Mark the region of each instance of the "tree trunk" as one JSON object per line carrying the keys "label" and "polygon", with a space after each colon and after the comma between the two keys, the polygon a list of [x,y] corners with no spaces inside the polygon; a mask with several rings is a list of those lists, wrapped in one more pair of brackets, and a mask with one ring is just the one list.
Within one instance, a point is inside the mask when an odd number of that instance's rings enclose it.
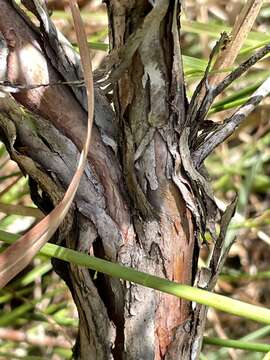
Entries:
{"label": "tree trunk", "polygon": [[[186,125],[187,103],[185,93],[179,39],[180,1],[156,1],[138,0],[107,0],[111,52],[115,62],[111,76],[115,114],[97,85],[95,91],[95,122],[89,156],[89,163],[77,194],[73,207],[55,239],[57,243],[181,283],[193,284],[197,268],[198,244],[198,221],[187,200],[193,188],[183,166],[179,142]],[[198,322],[190,303],[169,295],[100,274],[96,276],[89,270],[54,260],[55,269],[65,280],[71,291],[79,313],[79,330],[74,353],[75,359],[133,359],[196,359],[200,351],[200,338],[195,345],[195,333],[201,326],[200,337],[203,327],[202,322]],[[0,118],[1,134],[12,157],[29,176],[32,198],[46,212],[59,201],[74,172],[79,151],[82,147],[86,126],[85,89],[58,84],[58,86],[46,86],[35,89],[26,89],[13,94],[14,101],[7,95],[0,100]],[[28,0],[23,2],[35,12],[41,23],[40,30],[28,22],[13,1],[0,0],[0,29],[9,50],[6,75],[8,81],[26,85],[76,80],[81,77],[79,62],[71,49],[66,49],[62,38],[58,43],[53,25],[47,30],[33,2]],[[29,111],[20,109],[17,103],[21,104]],[[63,52],[69,51],[69,62]],[[203,308],[197,307],[196,311],[204,312]]]}
{"label": "tree trunk", "polygon": [[[112,51],[116,51],[126,46],[126,57],[119,67],[126,67],[114,90],[114,103],[121,133],[121,147],[120,151],[126,183],[131,204],[133,223],[136,235],[137,245],[131,249],[133,253],[130,264],[141,270],[182,283],[191,284],[196,266],[194,221],[180,192],[173,180],[176,172],[177,161],[180,157],[178,146],[180,132],[185,120],[186,106],[181,58],[179,44],[179,2],[157,2],[153,11],[148,1],[108,1],[110,40]],[[124,303],[131,310],[132,317],[125,313],[125,346],[127,359],[140,359],[183,358],[182,349],[172,350],[181,341],[179,328],[184,329],[190,314],[190,304],[180,299],[135,286]],[[132,53],[132,36],[141,38],[137,49]],[[130,250],[126,247],[126,255],[130,256]]]}

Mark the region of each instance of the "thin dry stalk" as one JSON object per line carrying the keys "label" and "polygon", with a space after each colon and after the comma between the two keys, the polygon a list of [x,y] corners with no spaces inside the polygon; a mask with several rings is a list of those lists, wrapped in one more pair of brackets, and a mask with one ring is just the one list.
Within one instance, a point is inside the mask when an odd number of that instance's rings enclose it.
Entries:
{"label": "thin dry stalk", "polygon": [[[239,16],[236,21],[232,30],[228,38],[228,41],[218,56],[213,67],[213,70],[217,70],[228,69],[233,65],[235,60],[249,33],[257,17],[262,5],[264,0],[248,0],[246,4],[243,8]],[[213,85],[217,84],[223,80],[226,76],[226,72],[220,72],[214,74],[210,76],[209,81],[210,84]]]}

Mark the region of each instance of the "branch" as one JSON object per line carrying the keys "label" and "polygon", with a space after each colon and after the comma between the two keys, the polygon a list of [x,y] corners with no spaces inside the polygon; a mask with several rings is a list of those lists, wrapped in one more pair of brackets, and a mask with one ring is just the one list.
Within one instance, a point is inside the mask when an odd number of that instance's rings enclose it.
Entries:
{"label": "branch", "polygon": [[192,155],[195,165],[198,168],[210,153],[219,145],[232,134],[235,130],[243,121],[255,108],[270,92],[270,77],[268,77],[261,86],[257,89],[249,100],[229,118],[225,120],[223,125],[211,134],[207,136],[202,144]]}
{"label": "branch", "polygon": [[212,66],[221,48],[227,40],[228,36],[224,31],[221,35],[218,41],[217,41],[210,54],[207,66],[205,70],[204,75],[195,90],[191,99],[189,107],[186,121],[187,125],[192,125],[192,139],[196,138],[198,130],[200,126],[200,123],[194,120],[197,118],[198,111],[200,108],[206,92],[208,88],[208,84],[209,74]]}
{"label": "branch", "polygon": [[214,87],[208,86],[207,85],[208,89],[200,107],[196,120],[196,122],[200,122],[204,119],[210,108],[215,98],[230,85],[234,81],[244,74],[248,70],[255,64],[260,60],[267,54],[270,52],[270,43],[264,47],[251,56],[248,60],[244,61],[240,66],[229,74],[224,80]]}
{"label": "branch", "polygon": [[[232,30],[229,36],[228,42],[217,58],[213,68],[213,70],[219,70],[226,69],[230,68],[233,64],[252,27],[263,4],[263,0],[248,0],[243,7],[241,12],[237,18]],[[219,83],[223,80],[225,76],[224,72],[218,72],[210,75],[209,83],[212,85]]]}

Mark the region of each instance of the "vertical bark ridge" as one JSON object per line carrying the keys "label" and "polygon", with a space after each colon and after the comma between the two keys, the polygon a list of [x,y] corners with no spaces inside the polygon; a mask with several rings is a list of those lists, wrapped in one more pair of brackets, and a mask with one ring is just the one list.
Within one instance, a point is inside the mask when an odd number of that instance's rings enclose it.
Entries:
{"label": "vertical bark ridge", "polygon": [[[191,284],[193,280],[196,241],[193,218],[179,190],[172,180],[175,169],[175,160],[180,158],[178,147],[179,135],[185,119],[185,101],[183,79],[180,62],[176,67],[176,61],[180,59],[179,47],[175,43],[175,22],[179,25],[178,18],[180,7],[178,2],[156,1],[154,5],[159,18],[155,19],[153,26],[148,29],[131,61],[130,65],[119,80],[115,88],[115,105],[119,122],[122,128],[122,161],[129,194],[133,209],[133,218],[138,246],[131,254],[129,249],[122,250],[120,260],[128,251],[133,265],[141,270],[156,274],[181,283]],[[126,297],[125,336],[126,359],[164,359],[174,341],[180,342],[176,334],[179,326],[184,333],[190,330],[185,324],[190,318],[190,304],[186,301],[131,285]],[[150,1],[107,1],[110,25],[110,42],[113,50],[121,49],[135,32],[143,28],[143,21],[152,9]],[[176,359],[183,351],[179,348],[172,352]]]}
{"label": "vertical bark ridge", "polygon": [[[103,142],[98,125],[93,128],[92,145],[89,156],[89,166],[75,202],[76,210],[75,228],[65,239],[68,246],[100,256],[181,283],[192,284],[196,262],[196,227],[193,217],[177,185],[175,177],[182,176],[179,149],[179,140],[185,121],[186,104],[179,43],[179,1],[113,0],[107,2],[110,26],[110,43],[113,50],[120,50],[137,31],[141,31],[137,39],[139,44],[114,90],[114,104],[120,129],[119,150],[117,155]],[[60,264],[69,278],[67,282],[70,287],[79,312],[80,326],[75,355],[76,359],[132,359],[184,359],[186,340],[190,333],[191,310],[190,303],[174,297],[98,274],[96,278],[87,270],[65,264]],[[76,157],[84,139],[86,113],[67,86],[49,87],[33,90],[23,91],[15,95],[16,100],[38,115],[33,121],[35,130],[31,132],[31,127],[13,119],[22,144],[28,143],[27,155],[35,160],[45,171],[52,172],[64,188],[70,178],[63,172],[64,166],[71,175],[76,163]],[[63,79],[43,50],[50,45],[29,27],[14,9],[11,2],[0,0],[0,12],[5,15],[5,21],[0,21],[0,29],[9,44],[8,80],[28,84],[54,82]],[[49,161],[52,156],[60,160],[58,168]],[[143,27],[148,14],[152,15],[147,27]],[[40,156],[40,148],[47,156]],[[26,139],[24,130],[30,136]]]}

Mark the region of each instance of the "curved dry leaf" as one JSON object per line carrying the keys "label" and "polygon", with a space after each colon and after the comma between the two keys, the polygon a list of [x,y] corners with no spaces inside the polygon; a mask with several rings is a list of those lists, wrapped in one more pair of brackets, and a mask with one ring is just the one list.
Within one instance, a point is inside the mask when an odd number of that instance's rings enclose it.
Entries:
{"label": "curved dry leaf", "polygon": [[31,260],[39,250],[51,237],[55,232],[66,215],[71,205],[80,182],[80,179],[84,171],[90,144],[92,126],[93,122],[94,108],[94,95],[92,69],[86,35],[78,6],[76,0],[69,0],[74,22],[76,33],[80,51],[85,81],[87,90],[88,106],[88,124],[86,140],[80,157],[78,166],[73,178],[67,190],[63,199],[55,209],[41,221],[0,255],[0,288],[4,287],[9,281],[28,265]]}

